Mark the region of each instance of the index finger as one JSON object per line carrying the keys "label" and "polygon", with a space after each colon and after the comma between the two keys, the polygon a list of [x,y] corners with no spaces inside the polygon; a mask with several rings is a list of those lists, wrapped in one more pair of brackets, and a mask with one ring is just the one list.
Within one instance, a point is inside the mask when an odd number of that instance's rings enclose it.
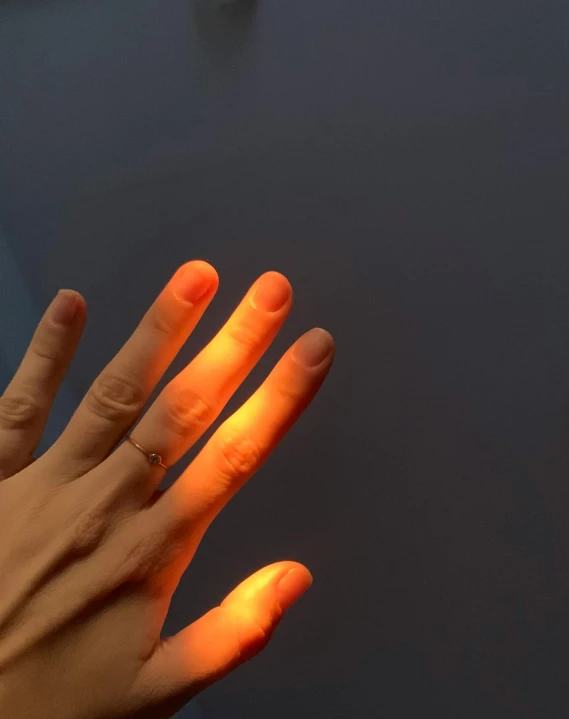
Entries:
{"label": "index finger", "polygon": [[219,280],[216,270],[207,262],[196,260],[181,266],[149,309],[128,341],[95,380],[62,434],[48,452],[51,456],[62,457],[74,467],[74,472],[79,475],[97,465],[107,456],[137,419],[156,385],[201,318],[217,289]]}

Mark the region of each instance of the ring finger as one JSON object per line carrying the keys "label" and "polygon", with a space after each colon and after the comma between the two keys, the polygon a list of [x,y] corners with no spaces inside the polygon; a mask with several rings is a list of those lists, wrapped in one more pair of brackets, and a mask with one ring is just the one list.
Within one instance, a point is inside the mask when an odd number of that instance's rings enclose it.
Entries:
{"label": "ring finger", "polygon": [[[292,289],[286,277],[277,272],[267,272],[255,282],[226,323],[217,334],[184,370],[167,385],[133,431],[132,439],[141,446],[160,456],[163,464],[168,467],[178,461],[213,423],[233,394],[262,356],[277,334],[292,306]],[[135,475],[148,477],[148,457],[126,441],[108,458],[116,468],[125,468],[130,477],[135,466]],[[147,485],[149,491],[154,491],[164,473],[156,466]]]}

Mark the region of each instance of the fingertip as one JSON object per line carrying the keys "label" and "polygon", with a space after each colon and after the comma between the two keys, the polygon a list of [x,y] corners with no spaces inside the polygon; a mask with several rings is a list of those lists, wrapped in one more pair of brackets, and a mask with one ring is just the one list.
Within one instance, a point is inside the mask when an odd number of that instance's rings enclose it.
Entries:
{"label": "fingertip", "polygon": [[83,295],[77,290],[70,288],[62,288],[58,290],[55,299],[63,294],[68,297],[73,297],[75,301],[79,304],[85,305],[86,301]]}
{"label": "fingertip", "polygon": [[67,291],[72,293],[76,299],[78,307],[78,312],[83,312],[86,310],[87,304],[85,297],[78,291],[73,289],[67,290]]}
{"label": "fingertip", "polygon": [[268,275],[277,278],[291,285],[290,281],[289,280],[286,276],[285,274],[278,270],[268,270],[263,274]]}
{"label": "fingertip", "polygon": [[82,326],[87,314],[87,302],[85,298],[79,291],[72,289],[66,291],[72,293],[76,301],[76,309],[74,319],[74,323]]}
{"label": "fingertip", "polygon": [[69,289],[60,289],[57,293],[50,306],[49,313],[52,320],[58,325],[69,326],[73,324],[77,317],[84,303],[84,299],[77,291]]}
{"label": "fingertip", "polygon": [[219,284],[219,276],[217,271],[213,265],[205,260],[201,259],[195,259],[197,260],[192,260],[190,264],[197,269],[202,273],[207,276],[212,284]]}
{"label": "fingertip", "polygon": [[308,587],[312,580],[312,575],[302,564],[292,561],[285,560],[275,562],[258,570],[244,580],[227,595],[221,605],[239,605],[260,602],[268,607],[274,602],[274,592],[281,580],[294,570],[304,574],[304,580]]}
{"label": "fingertip", "polygon": [[309,589],[313,582],[313,576],[304,566],[291,568],[279,581],[277,587],[277,596],[282,612],[286,611]]}
{"label": "fingertip", "polygon": [[331,334],[326,330],[316,326],[300,337],[294,345],[292,351],[292,355],[293,359],[303,366],[310,369],[317,367],[329,357],[333,357],[335,350],[335,343]]}
{"label": "fingertip", "polygon": [[214,267],[210,264],[203,260],[192,260],[182,265],[175,273],[172,279],[171,287],[175,296],[185,302],[195,304],[203,302],[207,298],[211,298],[214,292],[216,292],[219,282],[219,277]]}

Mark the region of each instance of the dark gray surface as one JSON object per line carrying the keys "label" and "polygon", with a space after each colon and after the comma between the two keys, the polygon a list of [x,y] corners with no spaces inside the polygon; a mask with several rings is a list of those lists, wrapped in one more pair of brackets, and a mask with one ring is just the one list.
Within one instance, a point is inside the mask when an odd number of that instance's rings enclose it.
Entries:
{"label": "dark gray surface", "polygon": [[330,329],[337,342],[337,360],[323,391],[273,456],[211,526],[173,601],[167,629],[175,632],[208,608],[250,572],[279,558],[304,561],[316,577],[312,589],[290,613],[264,653],[198,698],[205,719],[417,717],[565,717],[569,711],[569,274],[568,7],[565,0],[387,1],[262,0],[230,18],[184,0],[4,1],[0,2],[0,221],[38,307],[45,305],[59,286],[73,286],[86,296],[90,310],[89,326],[69,380],[79,395],[122,342],[178,263],[199,256],[215,264],[222,280],[217,298],[169,373],[169,378],[209,339],[257,275],[270,268],[285,272],[295,288],[295,308],[280,336],[221,416],[234,410],[299,334],[315,324]]}

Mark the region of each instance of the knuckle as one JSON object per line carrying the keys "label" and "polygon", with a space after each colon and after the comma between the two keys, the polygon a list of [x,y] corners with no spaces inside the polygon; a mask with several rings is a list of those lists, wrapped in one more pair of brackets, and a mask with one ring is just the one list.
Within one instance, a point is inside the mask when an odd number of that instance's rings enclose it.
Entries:
{"label": "knuckle", "polygon": [[138,414],[143,409],[145,402],[144,392],[138,384],[131,379],[114,375],[104,374],[97,378],[88,393],[86,399],[89,409],[97,415],[110,420],[120,419],[126,415]]}
{"label": "knuckle", "polygon": [[152,329],[167,338],[170,338],[179,331],[179,319],[177,323],[175,317],[159,308],[154,308],[148,318],[149,324]]}
{"label": "knuckle", "polygon": [[138,582],[144,582],[160,571],[168,564],[170,557],[164,533],[158,530],[147,527],[144,531],[140,528],[132,535],[127,543],[128,553],[124,555],[121,564],[121,577],[123,581]]}
{"label": "knuckle", "polygon": [[250,322],[246,320],[241,320],[228,328],[228,333],[229,337],[247,349],[254,349],[258,347],[261,341],[259,330]]}
{"label": "knuckle", "polygon": [[260,617],[252,613],[249,617],[249,623],[248,627],[249,633],[248,650],[257,653],[267,646],[276,627],[276,622],[273,623],[268,620],[265,624]]}
{"label": "knuckle", "polygon": [[278,623],[276,619],[272,621],[267,616],[259,617],[256,612],[249,611],[245,612],[222,605],[218,609],[229,615],[231,625],[233,625],[233,631],[228,633],[233,639],[234,656],[239,663],[251,659],[267,646]]}
{"label": "knuckle", "polygon": [[60,359],[61,355],[60,347],[51,342],[46,341],[44,337],[43,341],[38,340],[34,342],[31,348],[31,351],[34,356],[42,360],[52,363],[57,361]]}
{"label": "knuckle", "polygon": [[29,429],[36,421],[38,412],[40,408],[36,399],[30,394],[20,393],[12,395],[3,395],[0,399],[0,425],[8,429]]}
{"label": "knuckle", "polygon": [[222,476],[230,480],[247,478],[260,463],[261,452],[256,442],[247,435],[242,432],[237,432],[233,430],[225,433],[220,437],[218,447],[218,468]]}
{"label": "knuckle", "polygon": [[166,401],[167,407],[167,412],[170,428],[177,433],[185,436],[188,432],[188,429],[196,425],[200,426],[209,425],[217,413],[214,403],[202,394],[191,388],[177,389],[172,388]]}
{"label": "knuckle", "polygon": [[74,553],[81,555],[91,553],[97,549],[103,542],[109,527],[109,514],[107,509],[99,503],[95,503],[86,507],[78,514],[71,527],[71,547]]}
{"label": "knuckle", "polygon": [[278,396],[283,398],[286,400],[292,400],[295,404],[302,399],[305,393],[302,391],[302,387],[296,382],[292,381],[290,377],[280,377],[276,376],[272,381],[271,389],[275,391]]}

